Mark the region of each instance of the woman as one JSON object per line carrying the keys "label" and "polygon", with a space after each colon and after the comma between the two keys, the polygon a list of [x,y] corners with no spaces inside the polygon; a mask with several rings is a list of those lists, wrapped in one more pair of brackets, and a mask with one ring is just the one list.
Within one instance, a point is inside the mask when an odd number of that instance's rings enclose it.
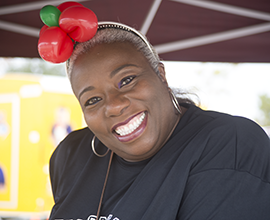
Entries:
{"label": "woman", "polygon": [[179,99],[179,105],[167,83],[164,68],[157,55],[146,39],[133,29],[120,24],[100,24],[96,35],[91,40],[77,45],[67,64],[67,70],[73,91],[81,106],[88,127],[71,133],[59,145],[52,156],[50,166],[51,180],[55,203],[49,219],[81,219],[148,220],[153,219],[180,220],[191,219],[195,220],[222,219],[234,220],[245,219],[270,219],[270,146],[268,137],[258,125],[247,119],[210,111],[204,111],[187,101]]}

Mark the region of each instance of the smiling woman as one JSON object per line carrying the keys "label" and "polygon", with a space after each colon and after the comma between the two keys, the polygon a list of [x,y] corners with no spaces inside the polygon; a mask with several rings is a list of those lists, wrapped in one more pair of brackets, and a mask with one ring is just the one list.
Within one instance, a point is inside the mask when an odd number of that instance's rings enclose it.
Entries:
{"label": "smiling woman", "polygon": [[61,142],[51,157],[50,168],[51,180],[55,203],[49,219],[88,219],[143,220],[160,219],[179,220],[190,219],[194,220],[223,219],[237,220],[242,219],[269,219],[270,175],[270,150],[269,139],[261,128],[250,120],[221,113],[201,110],[190,101],[180,97],[176,99],[168,85],[164,67],[155,51],[146,38],[133,29],[122,24],[110,23],[101,23],[93,38],[86,42],[76,43],[75,48],[67,63],[67,71],[73,91],[80,104],[88,128],[72,132]]}
{"label": "smiling woman", "polygon": [[86,53],[77,57],[74,63],[71,78],[71,83],[74,93],[78,99],[84,114],[86,123],[96,136],[106,146],[122,158],[129,161],[141,161],[149,158],[157,152],[170,136],[180,117],[175,110],[171,100],[168,86],[166,80],[163,65],[158,65],[159,75],[157,75],[149,64],[147,60],[132,44],[125,42],[115,42],[108,44],[100,44],[92,48]]}

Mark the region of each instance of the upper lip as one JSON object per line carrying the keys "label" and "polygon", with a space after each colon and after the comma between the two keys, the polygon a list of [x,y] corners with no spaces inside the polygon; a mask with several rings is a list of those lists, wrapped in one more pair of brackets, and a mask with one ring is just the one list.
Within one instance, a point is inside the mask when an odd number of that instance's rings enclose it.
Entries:
{"label": "upper lip", "polygon": [[112,131],[116,131],[114,130],[118,127],[126,124],[135,117],[143,112],[143,111],[140,112],[130,117],[126,120],[122,122],[118,123],[112,127]]}

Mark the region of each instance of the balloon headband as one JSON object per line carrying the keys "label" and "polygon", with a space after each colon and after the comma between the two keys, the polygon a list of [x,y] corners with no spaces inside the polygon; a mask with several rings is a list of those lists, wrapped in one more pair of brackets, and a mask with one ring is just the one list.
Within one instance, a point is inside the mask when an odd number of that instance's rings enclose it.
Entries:
{"label": "balloon headband", "polygon": [[98,22],[97,18],[93,11],[85,7],[77,2],[64,2],[57,7],[50,5],[45,6],[41,9],[40,14],[41,19],[45,25],[41,28],[39,36],[38,47],[38,51],[41,57],[45,60],[54,63],[61,63],[67,61],[70,57],[73,51],[75,43],[77,42],[81,43],[89,40],[93,38],[98,30],[109,28],[113,28],[120,29],[131,32],[140,37],[154,55],[153,49],[145,37],[139,32],[135,29],[123,24],[115,22]]}

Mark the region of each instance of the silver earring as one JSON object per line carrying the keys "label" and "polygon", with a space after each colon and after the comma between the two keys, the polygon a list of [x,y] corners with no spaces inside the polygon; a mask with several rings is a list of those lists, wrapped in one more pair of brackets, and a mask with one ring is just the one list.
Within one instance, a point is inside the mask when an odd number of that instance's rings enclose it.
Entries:
{"label": "silver earring", "polygon": [[172,98],[172,102],[175,108],[180,115],[182,115],[182,112],[177,100],[175,95],[174,95],[172,91],[170,91]]}
{"label": "silver earring", "polygon": [[93,136],[91,144],[92,148],[92,150],[96,156],[101,157],[103,157],[107,155],[109,151],[109,148],[106,153],[102,155],[98,154],[95,150],[95,145],[94,147],[95,143],[95,136]]}

